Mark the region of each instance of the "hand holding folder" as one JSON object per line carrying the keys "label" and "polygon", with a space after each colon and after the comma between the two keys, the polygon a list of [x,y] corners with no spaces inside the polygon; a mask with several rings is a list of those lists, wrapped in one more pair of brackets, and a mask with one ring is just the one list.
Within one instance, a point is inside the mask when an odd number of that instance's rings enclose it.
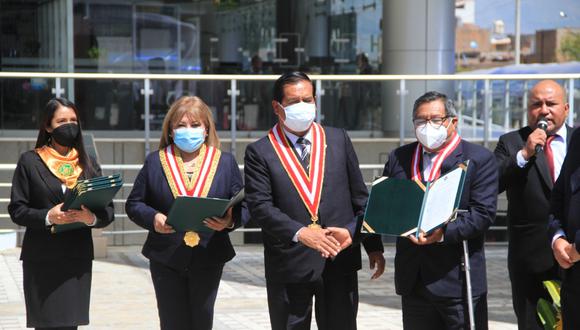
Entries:
{"label": "hand holding folder", "polygon": [[397,236],[407,236],[413,234],[418,237],[421,232],[427,234],[455,219],[461,196],[468,164],[460,164],[456,169],[455,169],[442,176],[438,179],[425,185],[420,182],[404,179],[388,178],[384,177],[377,180],[372,185],[369,199],[365,213],[363,225],[363,230],[369,232]]}
{"label": "hand holding folder", "polygon": [[224,217],[229,208],[234,206],[242,202],[245,197],[243,188],[231,199],[207,198],[201,197],[179,196],[175,199],[167,217],[167,223],[173,227],[175,231],[186,232],[186,231],[205,232],[212,232],[213,230],[207,227],[204,222],[205,218],[218,217]]}
{"label": "hand holding folder", "polygon": [[[119,173],[114,175],[97,177],[89,179],[78,181],[72,189],[66,191],[61,211],[73,210],[81,210],[81,205],[93,212],[105,208],[112,200],[115,195],[124,183]],[[79,222],[65,224],[56,224],[51,227],[51,232],[56,233],[86,227],[85,223]]]}

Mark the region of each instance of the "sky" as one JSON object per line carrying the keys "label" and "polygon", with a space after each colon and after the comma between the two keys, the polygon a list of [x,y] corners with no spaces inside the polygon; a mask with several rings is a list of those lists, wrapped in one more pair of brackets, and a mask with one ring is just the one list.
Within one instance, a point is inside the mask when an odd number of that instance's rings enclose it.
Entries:
{"label": "sky", "polygon": [[[580,28],[580,0],[521,0],[521,30],[523,34],[530,34],[537,30],[548,29],[552,29],[560,27],[573,27]],[[491,28],[494,20],[502,19],[505,22],[505,33],[514,33],[515,29],[515,0],[475,0],[475,16],[476,24],[483,28]],[[560,12],[565,12],[566,17],[561,17]]]}

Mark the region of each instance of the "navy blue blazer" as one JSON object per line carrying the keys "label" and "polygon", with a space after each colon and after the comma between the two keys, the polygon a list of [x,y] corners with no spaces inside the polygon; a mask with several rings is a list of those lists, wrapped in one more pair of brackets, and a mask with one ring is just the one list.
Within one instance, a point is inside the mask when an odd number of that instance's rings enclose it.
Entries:
{"label": "navy blue blazer", "polygon": [[[577,251],[580,251],[580,130],[575,130],[570,143],[566,157],[559,176],[553,189],[550,207],[549,236],[546,238],[550,243],[557,230],[562,229],[564,232],[569,243],[575,243]],[[575,263],[571,268],[565,271],[564,276],[566,281],[572,280],[576,283],[580,284],[580,263]]]}
{"label": "navy blue blazer", "polygon": [[[298,230],[311,223],[310,215],[284,169],[267,136],[247,146],[245,157],[246,200],[252,217],[262,229],[264,247],[266,279],[280,283],[301,283],[313,281],[320,277],[325,267],[346,273],[361,269],[360,247],[356,244],[344,250],[332,261],[327,261],[316,251],[292,240]],[[323,187],[319,211],[319,220],[321,225],[327,227],[331,226],[349,228],[354,238],[358,221],[354,217],[364,213],[368,192],[360,171],[357,157],[350,140],[344,130],[334,128],[324,127],[327,142]],[[364,240],[365,248],[369,251],[382,251],[382,242],[378,236],[373,235],[371,239]]]}
{"label": "navy blue blazer", "polygon": [[[461,268],[463,252],[462,241],[468,239],[473,295],[480,295],[487,292],[485,255],[484,250],[484,233],[494,221],[496,212],[498,181],[498,172],[495,158],[490,151],[480,146],[462,140],[458,146],[443,162],[441,170],[442,174],[454,169],[456,165],[467,160],[470,161],[459,208],[468,211],[460,214],[456,220],[447,224],[444,230],[444,242],[423,246],[416,245],[407,238],[401,237],[397,238],[395,262],[395,282],[397,295],[409,295],[419,279],[431,293],[437,296],[458,298],[463,297],[465,276]],[[384,176],[407,179],[411,178],[411,161],[417,142],[398,148],[391,152],[384,169]]]}
{"label": "navy blue blazer", "polygon": [[[184,233],[161,234],[156,232],[154,228],[154,217],[156,213],[168,214],[174,199],[159,159],[159,152],[155,151],[148,155],[141,170],[135,180],[133,189],[127,199],[125,208],[127,214],[132,221],[150,231],[142,250],[143,255],[149,259],[163,264],[176,270],[209,267],[223,264],[236,256],[227,231],[208,233],[200,233],[200,244],[193,248],[186,246],[183,240]],[[230,153],[222,152],[212,184],[207,197],[230,199],[243,188],[242,178],[237,164],[234,158]],[[233,208],[233,217],[237,227],[247,218],[242,210],[245,206],[239,205]]]}

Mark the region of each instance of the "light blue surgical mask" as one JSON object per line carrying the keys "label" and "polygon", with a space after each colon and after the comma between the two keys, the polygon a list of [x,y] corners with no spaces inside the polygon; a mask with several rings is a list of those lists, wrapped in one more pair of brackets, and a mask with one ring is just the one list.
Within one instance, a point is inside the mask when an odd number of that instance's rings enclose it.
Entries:
{"label": "light blue surgical mask", "polygon": [[181,150],[188,153],[191,153],[199,149],[205,141],[205,132],[204,128],[200,127],[191,128],[187,127],[183,127],[174,130],[173,139],[176,146]]}

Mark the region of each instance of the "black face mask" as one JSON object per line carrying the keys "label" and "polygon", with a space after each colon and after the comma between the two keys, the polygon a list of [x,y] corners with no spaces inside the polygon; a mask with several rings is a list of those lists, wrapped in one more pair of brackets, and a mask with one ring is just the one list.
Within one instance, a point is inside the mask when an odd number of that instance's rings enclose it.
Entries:
{"label": "black face mask", "polygon": [[51,134],[51,137],[59,144],[66,147],[72,147],[75,145],[77,137],[79,133],[79,128],[78,124],[72,123],[67,123],[69,124],[64,124],[55,128]]}

